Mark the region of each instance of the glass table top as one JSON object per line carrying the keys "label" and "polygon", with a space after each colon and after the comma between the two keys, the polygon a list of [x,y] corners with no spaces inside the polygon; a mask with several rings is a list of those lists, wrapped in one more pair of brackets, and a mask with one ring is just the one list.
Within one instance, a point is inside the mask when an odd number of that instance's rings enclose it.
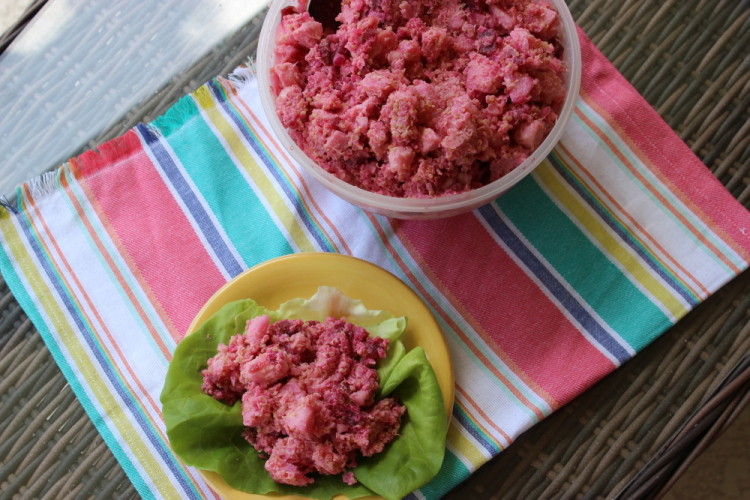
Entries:
{"label": "glass table top", "polygon": [[0,58],[0,132],[0,196],[11,196],[18,184],[67,160],[99,133],[118,121],[134,107],[148,98],[250,20],[268,4],[269,0],[165,0],[158,2],[147,0],[50,0]]}

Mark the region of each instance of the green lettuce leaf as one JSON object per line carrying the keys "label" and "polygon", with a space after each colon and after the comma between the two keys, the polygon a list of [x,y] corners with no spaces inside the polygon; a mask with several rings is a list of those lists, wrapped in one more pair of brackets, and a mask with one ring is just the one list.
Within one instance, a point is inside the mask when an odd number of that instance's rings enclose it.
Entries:
{"label": "green lettuce leaf", "polygon": [[[424,485],[439,471],[444,455],[447,424],[442,395],[435,374],[420,347],[407,352],[399,338],[405,329],[407,321],[383,311],[368,310],[360,301],[352,300],[331,287],[321,287],[311,299],[294,299],[283,304],[275,311],[271,311],[248,299],[227,304],[177,346],[168,371],[161,397],[164,418],[171,447],[184,463],[202,469],[216,472],[234,489],[257,494],[291,494],[326,500],[338,494],[354,498],[375,494],[395,500]],[[390,339],[387,357],[379,363],[378,371],[381,385],[379,397],[395,395],[407,408],[398,437],[380,454],[362,459],[353,471],[359,482],[353,486],[346,485],[339,476],[316,475],[314,485],[300,487],[278,484],[272,480],[264,467],[264,461],[241,435],[243,428],[240,402],[230,407],[202,393],[202,370],[206,367],[208,359],[216,354],[219,343],[227,344],[234,334],[243,332],[247,320],[265,314],[275,321],[283,319],[323,320],[330,316],[345,317],[350,322],[367,329],[370,334]]]}

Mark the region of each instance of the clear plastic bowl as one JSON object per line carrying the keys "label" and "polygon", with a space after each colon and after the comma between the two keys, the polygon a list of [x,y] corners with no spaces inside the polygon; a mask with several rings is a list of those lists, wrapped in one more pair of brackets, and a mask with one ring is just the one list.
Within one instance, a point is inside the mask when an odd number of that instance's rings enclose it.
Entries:
{"label": "clear plastic bowl", "polygon": [[512,171],[499,179],[479,188],[463,193],[432,198],[403,198],[388,196],[368,191],[349,184],[321,168],[297,146],[281,123],[276,112],[275,101],[270,88],[269,73],[274,62],[275,34],[281,19],[281,10],[289,6],[298,6],[298,0],[273,0],[261,31],[256,61],[260,98],[272,128],[282,145],[302,167],[327,188],[343,199],[368,211],[391,217],[406,219],[431,219],[448,217],[472,210],[495,199],[525,177],[544,160],[559,140],[564,128],[572,113],[579,91],[582,66],[580,48],[575,24],[564,0],[549,0],[560,16],[562,29],[561,39],[564,49],[564,60],[568,68],[566,86],[566,99],[557,121],[548,135],[536,150],[522,163]]}

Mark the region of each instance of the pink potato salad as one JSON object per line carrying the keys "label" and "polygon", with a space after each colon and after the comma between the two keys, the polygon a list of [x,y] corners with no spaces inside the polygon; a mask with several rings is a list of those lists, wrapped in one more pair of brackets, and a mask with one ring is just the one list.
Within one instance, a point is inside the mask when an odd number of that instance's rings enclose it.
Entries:
{"label": "pink potato salad", "polygon": [[358,456],[371,456],[380,452],[397,435],[405,408],[392,397],[374,400],[379,384],[375,364],[385,357],[389,340],[379,337],[370,337],[365,329],[339,319],[329,318],[322,322],[285,319],[271,324],[267,314],[248,320],[244,333],[233,336],[228,345],[220,344],[217,354],[208,360],[202,390],[209,395],[231,405],[241,399],[243,423],[246,428],[243,435],[266,459],[265,468],[273,479],[280,483],[301,486],[314,483],[311,472],[330,475],[343,473],[343,482],[355,485],[356,479],[349,469],[356,466]]}
{"label": "pink potato salad", "polygon": [[230,302],[179,343],[169,367],[161,399],[170,447],[185,464],[216,473],[233,489],[256,494],[288,494],[327,500],[341,493],[352,499],[376,494],[388,499],[399,499],[429,482],[442,466],[448,424],[440,386],[421,346],[407,350],[401,339],[407,320],[384,311],[373,310],[329,287],[320,287],[313,297],[290,300],[272,311],[249,299]]}
{"label": "pink potato salad", "polygon": [[495,181],[521,164],[541,143],[555,124],[565,99],[566,66],[563,61],[558,12],[545,0],[343,0],[338,29],[329,33],[303,9],[290,7],[282,12],[270,78],[278,116],[292,138],[310,158],[327,171],[350,184],[369,191],[395,197],[429,198],[469,191]]}

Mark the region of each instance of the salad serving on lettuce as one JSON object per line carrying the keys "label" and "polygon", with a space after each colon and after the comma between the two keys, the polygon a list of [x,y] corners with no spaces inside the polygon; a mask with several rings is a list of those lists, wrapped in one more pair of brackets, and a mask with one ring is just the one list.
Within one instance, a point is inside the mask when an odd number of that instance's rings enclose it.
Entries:
{"label": "salad serving on lettuce", "polygon": [[258,494],[293,494],[326,500],[340,493],[352,498],[376,494],[389,499],[399,499],[428,482],[439,470],[443,460],[447,423],[442,395],[434,373],[421,346],[407,352],[401,339],[407,320],[384,311],[369,310],[359,301],[350,299],[334,288],[321,287],[311,299],[291,299],[272,312],[249,299],[228,303],[176,347],[161,396],[168,437],[175,453],[188,465],[218,473],[233,489]]}

